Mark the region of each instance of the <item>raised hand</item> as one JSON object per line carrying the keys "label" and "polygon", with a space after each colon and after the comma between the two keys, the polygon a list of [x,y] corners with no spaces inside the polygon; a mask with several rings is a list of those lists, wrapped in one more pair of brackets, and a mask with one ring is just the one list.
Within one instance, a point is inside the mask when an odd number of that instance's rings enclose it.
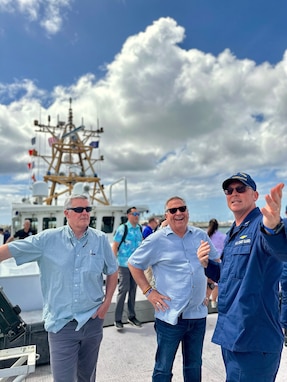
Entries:
{"label": "raised hand", "polygon": [[282,197],[282,191],[284,187],[284,183],[280,183],[271,189],[270,194],[266,195],[265,198],[266,204],[261,210],[261,211],[263,215],[263,224],[268,228],[274,229],[280,222],[281,203]]}

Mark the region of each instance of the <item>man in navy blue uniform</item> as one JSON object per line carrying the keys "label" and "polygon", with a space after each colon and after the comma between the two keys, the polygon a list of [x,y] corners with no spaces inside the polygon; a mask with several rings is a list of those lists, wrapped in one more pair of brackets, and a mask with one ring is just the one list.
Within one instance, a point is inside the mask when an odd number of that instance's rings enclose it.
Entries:
{"label": "man in navy blue uniform", "polygon": [[237,173],[224,181],[222,185],[229,209],[233,212],[235,220],[228,233],[223,252],[221,265],[208,259],[210,248],[208,242],[202,242],[198,250],[198,256],[205,269],[207,276],[218,283],[219,287],[218,310],[218,320],[212,339],[214,343],[221,345],[222,354],[226,370],[226,382],[274,382],[279,367],[283,343],[283,333],[280,322],[279,299],[279,282],[282,271],[282,261],[287,261],[287,222],[280,217],[283,184],[281,183],[271,189],[270,194],[265,196],[266,205],[261,210],[255,205],[259,195],[254,181],[247,173]]}
{"label": "man in navy blue uniform", "polygon": [[283,269],[280,282],[281,286],[281,318],[280,316],[281,321],[281,325],[284,331],[284,343],[286,347],[287,345],[287,263],[285,262],[283,266]]}

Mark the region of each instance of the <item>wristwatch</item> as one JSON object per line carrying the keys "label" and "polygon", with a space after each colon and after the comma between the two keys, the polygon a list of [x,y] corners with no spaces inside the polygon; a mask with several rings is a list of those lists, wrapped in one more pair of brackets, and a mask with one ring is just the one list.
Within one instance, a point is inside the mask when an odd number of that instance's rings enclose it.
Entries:
{"label": "wristwatch", "polygon": [[284,227],[284,223],[282,219],[281,219],[279,224],[273,229],[268,228],[263,225],[263,227],[266,233],[270,235],[275,235],[279,233],[280,233],[280,232]]}
{"label": "wristwatch", "polygon": [[210,288],[212,291],[215,287],[215,284],[213,283],[208,282],[207,284],[208,288]]}

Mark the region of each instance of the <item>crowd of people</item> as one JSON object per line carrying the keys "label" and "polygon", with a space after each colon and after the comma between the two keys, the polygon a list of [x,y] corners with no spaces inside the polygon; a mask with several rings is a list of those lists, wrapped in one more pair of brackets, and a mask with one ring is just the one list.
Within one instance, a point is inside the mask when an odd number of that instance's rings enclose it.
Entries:
{"label": "crowd of people", "polygon": [[[179,345],[182,349],[183,376],[184,382],[200,382],[202,378],[202,353],[209,303],[218,308],[218,318],[212,341],[220,346],[225,367],[227,382],[274,382],[279,367],[287,324],[287,220],[280,217],[283,183],[274,186],[265,197],[265,206],[260,209],[255,205],[259,195],[256,184],[250,175],[240,172],[229,177],[223,181],[222,186],[227,205],[234,215],[234,222],[226,234],[221,233],[216,219],[211,219],[207,231],[189,224],[189,210],[186,202],[181,196],[172,196],[166,201],[163,222],[151,217],[144,228],[139,223],[139,213],[135,205],[127,210],[127,222],[119,226],[115,233],[112,248],[105,233],[89,227],[91,206],[86,196],[82,195],[71,196],[66,200],[63,213],[67,219],[67,225],[37,233],[28,233],[25,239],[15,240],[17,233],[0,246],[0,261],[13,257],[18,265],[37,260],[41,274],[41,282],[44,304],[43,315],[49,341],[51,366],[55,382],[73,381],[86,382],[95,380],[98,355],[103,335],[103,322],[111,303],[112,297],[118,287],[115,315],[115,329],[121,330],[125,327],[122,318],[125,300],[127,295],[128,322],[137,327],[143,326],[136,316],[135,301],[137,285],[154,308],[156,341],[155,362],[151,378],[153,382],[171,382],[173,364]],[[280,316],[279,286],[281,282],[281,312]],[[148,268],[151,272],[151,279],[147,274]]]}
{"label": "crowd of people", "polygon": [[9,230],[8,229],[0,228],[0,244],[5,244],[11,235]]}

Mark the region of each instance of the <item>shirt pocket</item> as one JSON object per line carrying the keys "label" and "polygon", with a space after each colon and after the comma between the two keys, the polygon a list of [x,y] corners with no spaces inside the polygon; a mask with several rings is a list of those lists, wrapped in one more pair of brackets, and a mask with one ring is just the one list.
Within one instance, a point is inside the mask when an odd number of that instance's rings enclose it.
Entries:
{"label": "shirt pocket", "polygon": [[243,244],[245,245],[241,245],[234,248],[233,253],[232,259],[233,265],[231,270],[231,274],[232,278],[237,279],[242,279],[245,275],[247,267],[250,257],[251,249],[251,245],[249,244]]}

